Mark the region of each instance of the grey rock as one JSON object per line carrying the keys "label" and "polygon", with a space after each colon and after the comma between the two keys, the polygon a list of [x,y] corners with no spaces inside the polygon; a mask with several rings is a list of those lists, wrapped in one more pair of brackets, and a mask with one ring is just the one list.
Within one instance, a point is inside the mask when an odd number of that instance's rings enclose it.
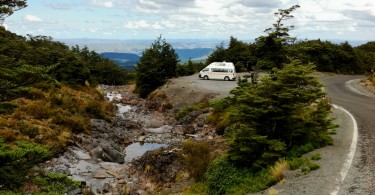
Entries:
{"label": "grey rock", "polygon": [[103,151],[104,152],[102,148],[99,146],[95,148],[90,151],[91,155],[93,159],[102,159],[103,155]]}
{"label": "grey rock", "polygon": [[107,143],[106,143],[101,146],[104,152],[103,155],[103,160],[111,162],[123,163],[125,162],[124,160],[125,154],[122,153],[118,150],[109,144]]}

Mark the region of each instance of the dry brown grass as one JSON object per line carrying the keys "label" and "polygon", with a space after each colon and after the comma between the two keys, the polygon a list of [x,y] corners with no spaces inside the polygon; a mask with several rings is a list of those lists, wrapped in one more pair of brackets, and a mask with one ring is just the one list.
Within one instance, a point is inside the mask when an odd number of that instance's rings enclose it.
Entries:
{"label": "dry brown grass", "polygon": [[114,114],[114,108],[113,104],[105,101],[103,96],[97,89],[86,87],[79,90],[75,90],[68,87],[62,87],[60,88],[54,88],[48,91],[43,91],[39,89],[33,89],[29,95],[13,101],[19,106],[14,109],[12,113],[4,114],[0,114],[0,136],[8,142],[12,142],[18,140],[28,140],[46,145],[53,149],[61,149],[65,147],[67,142],[73,133],[90,132],[89,118],[98,118],[107,119]]}
{"label": "dry brown grass", "polygon": [[270,170],[270,175],[278,181],[284,180],[283,179],[285,174],[290,168],[289,163],[284,159],[279,159],[275,164]]}

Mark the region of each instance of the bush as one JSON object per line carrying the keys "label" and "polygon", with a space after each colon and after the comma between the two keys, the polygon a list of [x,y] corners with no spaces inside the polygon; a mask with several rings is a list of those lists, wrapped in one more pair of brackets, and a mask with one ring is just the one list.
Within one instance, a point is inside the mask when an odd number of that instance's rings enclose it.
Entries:
{"label": "bush", "polygon": [[257,192],[266,189],[277,182],[277,180],[269,174],[269,169],[263,169],[257,172],[247,168],[240,168],[236,166],[230,162],[227,155],[223,155],[215,160],[211,163],[207,172],[206,177],[208,185],[208,194],[245,194],[249,192]]}
{"label": "bush", "polygon": [[68,193],[69,190],[72,190],[79,187],[80,183],[81,182],[74,181],[68,177],[66,176],[68,175],[52,173],[50,174],[43,174],[40,176],[34,179],[34,183],[37,184],[44,193],[53,193],[64,194]]}
{"label": "bush", "polygon": [[28,173],[30,169],[38,163],[42,162],[51,156],[50,151],[45,147],[41,145],[29,142],[23,141],[16,141],[14,145],[11,147],[2,139],[0,139],[0,190],[7,189],[16,189],[22,185],[25,180]]}
{"label": "bush", "polygon": [[208,193],[211,194],[225,194],[228,190],[234,186],[238,185],[241,183],[241,179],[246,173],[239,170],[232,164],[229,162],[227,156],[221,156],[214,160],[210,165],[208,169],[206,177],[208,184]]}
{"label": "bush", "polygon": [[196,181],[201,181],[208,167],[209,163],[211,159],[210,151],[210,147],[208,143],[206,142],[194,142],[193,140],[189,139],[183,143],[183,156],[191,177]]}

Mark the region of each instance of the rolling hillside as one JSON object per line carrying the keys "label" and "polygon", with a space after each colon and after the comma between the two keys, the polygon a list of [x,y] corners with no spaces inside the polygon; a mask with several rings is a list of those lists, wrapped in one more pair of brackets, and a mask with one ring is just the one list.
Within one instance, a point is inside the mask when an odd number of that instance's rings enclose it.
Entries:
{"label": "rolling hillside", "polygon": [[[121,67],[122,67],[128,70],[132,70],[136,67],[133,66],[139,61],[140,57],[136,54],[131,53],[111,52],[104,52],[100,55],[104,57],[112,60]],[[181,62],[186,61],[190,59],[194,60],[195,59],[203,59],[207,58],[208,54],[209,56],[213,50],[212,48],[194,48],[192,49],[175,49],[175,51],[178,55]]]}

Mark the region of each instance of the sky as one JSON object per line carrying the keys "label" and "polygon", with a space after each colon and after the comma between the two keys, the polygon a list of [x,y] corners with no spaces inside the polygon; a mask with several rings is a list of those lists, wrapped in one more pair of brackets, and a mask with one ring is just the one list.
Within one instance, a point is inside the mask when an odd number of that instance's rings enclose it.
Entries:
{"label": "sky", "polygon": [[232,36],[241,40],[251,40],[266,34],[264,30],[271,27],[276,20],[273,13],[280,9],[286,9],[294,5],[301,5],[298,9],[292,12],[293,19],[285,21],[285,25],[292,25],[296,26],[289,34],[300,39],[317,39],[330,40],[334,39],[347,40],[375,40],[375,0],[369,0],[47,0],[27,0],[28,7],[18,11],[6,18],[3,25],[9,30],[20,35],[41,35],[50,36],[55,39],[89,38],[98,39],[156,39],[159,35],[167,39],[228,39]]}

